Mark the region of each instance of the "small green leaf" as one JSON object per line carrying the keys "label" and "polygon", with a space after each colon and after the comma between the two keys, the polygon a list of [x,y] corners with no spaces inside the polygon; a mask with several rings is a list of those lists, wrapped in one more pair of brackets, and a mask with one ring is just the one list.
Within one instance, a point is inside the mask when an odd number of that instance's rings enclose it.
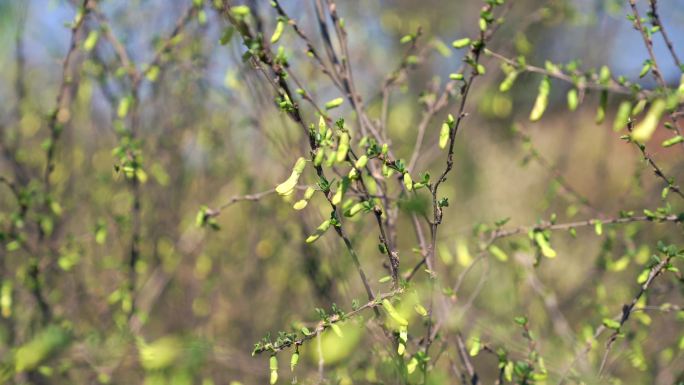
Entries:
{"label": "small green leaf", "polygon": [[629,121],[632,108],[631,102],[627,101],[622,101],[619,106],[616,114],[613,126],[613,131],[617,132],[625,128]]}
{"label": "small green leaf", "polygon": [[603,225],[602,221],[598,220],[596,220],[594,224],[594,229],[596,234],[600,236],[601,234],[602,236],[602,225]]}
{"label": "small green leaf", "polygon": [[542,80],[539,86],[538,93],[537,97],[529,118],[532,121],[536,121],[540,120],[548,104],[548,97],[550,90],[551,84],[547,75]]}
{"label": "small green leaf", "polygon": [[634,107],[631,112],[631,115],[634,116],[641,114],[645,108],[647,101],[646,99],[640,99]]}
{"label": "small green leaf", "polygon": [[423,317],[426,317],[428,314],[427,310],[420,304],[416,304],[414,307],[414,309],[416,312],[417,313]]}
{"label": "small green leaf", "polygon": [[350,138],[349,134],[346,132],[341,132],[338,147],[336,154],[336,160],[339,164],[339,162],[343,162],[346,158],[349,150]]}
{"label": "small green leaf", "polygon": [[666,140],[662,142],[662,146],[665,147],[669,147],[679,143],[684,142],[684,137],[680,135],[678,135],[674,137]]}
{"label": "small green leaf", "polygon": [[289,178],[284,182],[278,185],[275,189],[278,194],[282,196],[286,196],[291,195],[294,190],[299,179],[306,165],[306,158],[300,157],[297,161]]}
{"label": "small green leaf", "polygon": [[472,358],[473,357],[478,355],[481,349],[481,342],[479,338],[474,338],[473,337],[471,346],[469,350],[469,354]]}
{"label": "small green leaf", "polygon": [[83,47],[85,51],[92,51],[95,47],[97,43],[99,36],[99,31],[97,30],[91,30],[88,35],[86,39],[84,40]]}
{"label": "small green leaf", "polygon": [[408,374],[412,374],[416,369],[419,362],[418,361],[416,358],[417,357],[412,357],[410,361],[408,362],[406,366]]}
{"label": "small green leaf", "polygon": [[406,326],[408,325],[408,321],[400,315],[388,299],[383,299],[382,301],[382,305],[383,307],[390,316],[393,319],[401,326]]}
{"label": "small green leaf", "polygon": [[284,30],[285,23],[283,20],[279,20],[276,25],[276,27],[270,41],[273,44],[277,43],[281,37]]}
{"label": "small green leaf", "polygon": [[471,39],[469,38],[461,38],[463,39],[459,39],[452,42],[452,46],[457,49],[459,49],[463,48],[467,46],[471,43]]}
{"label": "small green leaf", "polygon": [[365,155],[360,156],[355,163],[355,168],[359,169],[363,169],[366,165],[368,161],[368,157]]}
{"label": "small green leaf", "polygon": [[246,16],[250,14],[250,10],[248,6],[244,5],[238,5],[240,6],[235,6],[231,7],[231,13],[237,16],[241,16],[242,17]]}
{"label": "small green leaf", "polygon": [[640,78],[643,78],[650,70],[652,66],[652,62],[650,60],[646,60],[643,65],[639,75]]}
{"label": "small green leaf", "polygon": [[407,171],[403,176],[403,182],[405,186],[408,191],[412,191],[413,189],[413,182],[411,177],[409,173]]}
{"label": "small green leaf", "polygon": [[568,91],[567,96],[567,100],[568,108],[570,111],[574,111],[577,109],[579,102],[578,92],[577,89],[573,88]]}
{"label": "small green leaf", "polygon": [[598,124],[602,124],[605,119],[608,97],[608,92],[604,90],[605,91],[601,91],[600,96],[599,107],[598,105],[595,121]]}
{"label": "small green leaf", "polygon": [[512,71],[507,74],[505,79],[502,82],[499,87],[500,92],[505,92],[509,91],[512,87],[516,79],[517,79],[518,73],[517,71]]}
{"label": "small green leaf", "polygon": [[607,84],[610,82],[611,78],[611,72],[609,68],[609,67],[605,66],[605,65],[601,67],[599,75],[599,82],[602,84]]}
{"label": "small green leaf", "polygon": [[556,252],[551,247],[546,238],[542,232],[537,231],[534,235],[534,239],[536,243],[539,247],[543,255],[548,258],[553,258],[557,256]]}
{"label": "small green leaf", "polygon": [[338,98],[332,100],[326,103],[325,104],[325,108],[328,110],[336,108],[343,104],[344,100],[342,97],[338,97]]}
{"label": "small green leaf", "polygon": [[160,74],[160,70],[159,66],[154,65],[148,69],[145,76],[151,82],[155,82]]}
{"label": "small green leaf", "polygon": [[124,118],[128,115],[129,109],[131,105],[131,101],[132,101],[130,97],[125,97],[121,99],[120,98],[117,110],[117,114],[119,118],[123,119]]}
{"label": "small green leaf", "polygon": [[224,31],[220,39],[219,38],[219,42],[221,45],[225,45],[229,43],[235,31],[235,27],[229,26]]}
{"label": "small green leaf", "polygon": [[294,370],[298,363],[299,359],[299,354],[298,352],[294,352],[291,357],[290,363],[291,371],[295,371]]}
{"label": "small green leaf", "polygon": [[603,321],[602,320],[604,326],[610,329],[617,330],[619,330],[621,325],[619,324],[621,323],[613,319],[608,318],[604,318]]}
{"label": "small green leaf", "polygon": [[495,245],[491,245],[488,247],[488,251],[495,257],[499,260],[503,262],[505,262],[508,260],[508,256],[502,249]]}
{"label": "small green leaf", "polygon": [[641,143],[647,142],[653,135],[659,123],[660,119],[666,108],[666,102],[662,99],[656,99],[651,106],[646,116],[634,129],[631,135],[632,139]]}
{"label": "small green leaf", "polygon": [[331,220],[326,220],[317,228],[315,233],[309,236],[305,241],[307,243],[312,243],[319,239],[321,235],[323,235],[329,228],[331,224]]}
{"label": "small green leaf", "polygon": [[352,217],[354,216],[364,208],[364,203],[360,202],[357,202],[344,212],[345,217]]}
{"label": "small green leaf", "polygon": [[447,146],[450,134],[450,129],[449,125],[445,122],[442,126],[440,131],[439,142],[439,146],[442,150],[443,149]]}
{"label": "small green leaf", "polygon": [[330,326],[333,331],[338,337],[343,338],[343,333],[340,327],[335,323],[334,323],[330,325]]}

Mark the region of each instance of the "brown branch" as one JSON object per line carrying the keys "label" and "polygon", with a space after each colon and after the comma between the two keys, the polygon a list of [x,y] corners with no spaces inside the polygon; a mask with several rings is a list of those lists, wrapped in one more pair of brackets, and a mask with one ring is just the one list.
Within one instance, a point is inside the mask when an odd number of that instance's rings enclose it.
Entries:
{"label": "brown branch", "polygon": [[66,55],[62,65],[62,78],[55,103],[56,107],[51,114],[48,123],[48,129],[50,133],[50,140],[46,155],[46,164],[44,172],[43,181],[46,195],[49,195],[50,189],[50,176],[55,166],[55,162],[54,158],[55,154],[56,144],[61,134],[64,124],[70,119],[70,107],[73,89],[73,79],[71,64],[77,50],[79,43],[79,36],[81,33],[85,18],[92,6],[91,0],[83,0],[81,8],[78,12],[76,18],[71,27],[71,35],[70,44]]}
{"label": "brown branch", "polygon": [[600,379],[603,374],[611,348],[618,337],[621,329],[627,321],[635,308],[636,304],[646,291],[657,276],[662,273],[664,269],[668,266],[672,258],[673,257],[668,257],[657,265],[651,269],[646,281],[642,285],[639,291],[629,304],[623,305],[622,312],[619,319],[619,328],[612,333],[608,340],[604,354],[599,368],[598,375]]}
{"label": "brown branch", "polygon": [[653,20],[653,25],[659,27],[661,35],[671,55],[676,66],[681,69],[682,68],[682,64],[680,60],[675,51],[674,46],[666,31],[665,27],[661,21],[658,10],[657,0],[650,0],[651,15]]}
{"label": "brown branch", "polygon": [[[655,161],[651,155],[646,151],[645,145],[637,142],[630,139],[630,142],[634,144],[640,151],[644,159],[649,165],[653,170],[655,175],[659,178],[664,181],[669,189],[677,194],[680,198],[684,199],[684,194],[679,186],[675,184],[673,178],[666,176],[665,174]],[[633,128],[634,122],[630,119],[627,126],[629,132],[631,133]]]}
{"label": "brown branch", "polygon": [[[294,102],[295,99],[286,79],[286,74],[283,68],[275,62],[272,52],[266,49],[261,49],[257,57],[251,58],[255,63],[260,62],[266,65],[273,74],[269,74],[262,66],[257,65],[257,68],[261,70],[266,78],[273,87],[278,96],[285,97]],[[374,299],[374,295],[369,282],[351,242],[347,236],[341,224],[335,227],[336,232],[342,240],[350,255],[370,300]],[[309,130],[307,125],[304,121],[298,104],[293,104],[291,109],[287,111],[289,117],[298,125],[309,139],[312,159],[318,147],[314,137],[309,134]],[[222,14],[240,33],[243,39],[253,40],[254,37],[248,26],[236,19],[230,12],[230,1],[226,1]],[[330,191],[323,191],[333,211],[337,212],[337,206],[332,203]],[[315,166],[316,173],[320,177],[326,179],[323,170],[321,166]],[[276,80],[273,80],[272,75],[274,75]]]}
{"label": "brown branch", "polygon": [[558,230],[568,230],[581,227],[594,226],[599,223],[606,225],[636,222],[668,222],[681,223],[684,219],[681,215],[669,215],[656,218],[649,216],[633,216],[604,219],[590,219],[582,221],[554,224],[547,222],[529,226],[525,226],[509,229],[499,229],[492,231],[491,235],[492,239],[497,239],[527,233],[531,231]]}
{"label": "brown branch", "polygon": [[[606,364],[608,355],[613,344],[619,335],[620,329],[626,323],[630,316],[635,310],[635,305],[649,288],[657,276],[660,275],[665,268],[670,262],[673,257],[669,257],[652,267],[646,280],[640,287],[639,291],[628,304],[623,305],[621,313],[613,319],[619,321],[619,327],[609,338],[606,344],[606,350],[603,355],[598,374],[601,377]],[[602,323],[596,330],[591,340],[587,341],[584,349],[579,352],[565,370],[564,373],[559,381],[559,385],[562,385],[576,363],[591,350],[594,341],[598,339],[608,328]]]}
{"label": "brown branch", "polygon": [[653,42],[649,34],[646,32],[642,23],[640,14],[636,5],[636,0],[629,0],[629,4],[631,8],[634,19],[634,26],[638,31],[642,38],[645,46],[647,50],[652,63],[652,72],[654,77],[660,86],[664,88],[666,87],[666,84],[659,67],[657,61],[656,57],[653,50]]}
{"label": "brown branch", "polygon": [[469,380],[469,385],[475,385],[479,384],[479,377],[475,370],[473,365],[468,354],[463,338],[459,332],[456,336],[457,342],[457,351],[460,359],[465,368],[468,374]]}
{"label": "brown branch", "polygon": [[402,293],[404,290],[399,289],[389,292],[379,294],[375,299],[371,300],[358,308],[343,315],[334,314],[325,321],[319,321],[314,329],[310,331],[310,333],[293,341],[289,341],[281,345],[276,346],[268,345],[254,351],[255,354],[266,352],[273,354],[280,352],[290,347],[303,345],[305,342],[314,338],[321,334],[332,325],[349,319],[359,315],[362,311],[369,309],[376,309],[379,305],[380,307],[383,300],[392,298]]}
{"label": "brown branch", "polygon": [[[636,94],[636,98],[643,99],[648,98],[653,91],[641,90],[635,93],[630,87],[632,84],[628,82],[621,84],[611,78],[609,84],[602,84],[596,81],[583,82],[578,85],[575,77],[569,74],[564,73],[560,71],[552,71],[539,67],[531,65],[521,65],[517,60],[511,59],[499,53],[487,49],[485,52],[493,57],[514,67],[517,71],[537,73],[551,77],[574,85],[581,89],[590,89],[602,91],[606,91],[617,94],[632,95]],[[581,75],[577,73],[572,75]]]}

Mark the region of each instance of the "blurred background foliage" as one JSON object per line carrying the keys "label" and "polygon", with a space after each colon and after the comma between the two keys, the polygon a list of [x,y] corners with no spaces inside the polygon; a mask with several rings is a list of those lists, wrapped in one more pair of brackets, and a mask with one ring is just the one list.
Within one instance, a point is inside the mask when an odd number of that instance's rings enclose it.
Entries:
{"label": "blurred background foliage", "polygon": [[[96,1],[98,8],[138,69],[161,56],[139,85],[136,137],[127,138],[129,84],[98,18],[87,16],[79,33],[67,87],[73,87],[73,98],[55,149],[48,193],[44,181],[51,118],[62,79],[62,66],[78,4],[62,0],[0,1],[0,174],[21,191],[19,201],[8,184],[0,184],[1,266],[0,383],[198,384],[265,383],[269,375],[267,356],[250,357],[254,342],[293,325],[314,325],[316,307],[330,309],[332,302],[349,311],[354,299],[364,302],[364,293],[341,241],[329,233],[312,246],[303,241],[330,212],[322,198],[298,212],[276,195],[265,195],[257,201],[231,201],[231,197],[268,191],[287,177],[296,158],[306,153],[306,139],[275,105],[268,85],[241,57],[245,50],[236,36],[220,44],[227,22],[207,4],[167,0]],[[595,124],[598,94],[589,92],[576,111],[567,110],[565,96],[570,86],[553,80],[549,108],[541,121],[528,123],[541,75],[522,73],[509,93],[498,91],[503,75],[495,58],[483,57],[487,72],[477,83],[467,108],[469,115],[456,141],[455,169],[441,190],[449,198],[438,244],[438,275],[446,288],[469,268],[460,290],[445,297],[454,304],[445,333],[459,329],[471,346],[475,340],[524,358],[529,347],[513,317],[526,315],[550,375],[548,383],[555,383],[602,319],[614,316],[638,291],[637,279],[659,242],[683,244],[681,225],[646,223],[607,226],[597,235],[593,228],[577,229],[577,238],[562,232],[552,239],[558,257],[533,267],[534,253],[525,234],[498,242],[509,260],[490,258],[473,265],[479,241],[472,231],[479,224],[510,218],[506,226],[530,225],[556,216],[558,222],[616,217],[620,210],[640,211],[670,205],[673,213],[683,208],[676,197],[661,198],[662,185],[634,147],[610,128],[620,98],[610,95],[606,122]],[[451,48],[451,41],[476,32],[480,1],[358,0],[337,3],[349,32],[350,58],[358,86],[373,118],[380,116],[382,83],[407,50],[400,37],[421,30],[423,52],[391,97],[388,126],[395,154],[410,159],[423,102],[460,65],[463,52]],[[510,57],[525,55],[529,64],[565,63],[578,59],[586,69],[608,65],[615,74],[654,88],[654,80],[637,76],[648,53],[626,17],[628,4],[615,0],[516,0],[489,48]],[[614,347],[607,382],[629,384],[671,384],[684,382],[682,283],[669,275],[653,286],[648,305],[673,304],[672,311],[638,312]],[[343,325],[343,337],[327,331],[320,342],[328,383],[393,383],[372,329],[363,328],[371,312]],[[340,95],[304,54],[305,48],[288,27],[281,39],[291,65],[315,99],[324,102]],[[389,283],[378,282],[386,273],[379,255],[373,217],[354,218],[349,233],[377,291],[389,291]],[[302,347],[302,360],[293,374],[281,359],[280,382],[318,383],[318,348],[315,341]],[[684,1],[661,1],[661,17],[681,55],[684,50]],[[437,145],[440,122],[430,125],[416,170],[438,172],[445,162]],[[303,29],[319,43],[314,8],[310,1],[292,0],[282,4]],[[652,155],[676,181],[684,178],[681,148],[653,146]],[[450,368],[458,359],[455,344],[445,344],[429,381],[435,384],[456,383]],[[397,229],[402,272],[409,270],[422,258],[411,251],[417,244],[407,220]],[[472,359],[487,384],[495,381],[498,371],[496,358],[480,354]],[[215,210],[228,202],[215,219],[216,230],[196,227],[195,219],[202,205]],[[271,32],[277,16],[266,0],[247,2]],[[135,232],[139,235],[135,287],[129,291],[129,257]],[[668,60],[661,60],[661,71],[671,87],[678,87],[681,71]],[[579,368],[589,374],[601,359],[603,339],[596,344]],[[404,203],[402,212],[430,210],[427,197]],[[186,12],[190,17],[167,50],[159,50]],[[397,306],[417,329],[420,325],[409,299]],[[425,302],[427,279],[415,283],[415,301]],[[351,108],[345,104],[332,114],[353,121]],[[125,175],[131,155],[136,162],[134,184]],[[667,58],[667,48],[656,38],[655,55]],[[661,126],[653,141],[659,143],[671,135]]]}

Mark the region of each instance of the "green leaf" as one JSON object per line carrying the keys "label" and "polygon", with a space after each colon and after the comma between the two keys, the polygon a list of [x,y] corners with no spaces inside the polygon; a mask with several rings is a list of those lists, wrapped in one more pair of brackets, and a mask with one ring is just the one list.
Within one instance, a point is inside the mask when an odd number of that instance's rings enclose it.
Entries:
{"label": "green leaf", "polygon": [[647,142],[653,135],[659,123],[660,119],[666,108],[666,102],[662,99],[656,99],[651,106],[646,116],[634,129],[631,135],[632,139],[641,143]]}
{"label": "green leaf", "polygon": [[601,234],[602,236],[602,225],[603,225],[602,221],[598,220],[596,220],[594,224],[595,233],[600,236]]}
{"label": "green leaf", "polygon": [[155,82],[159,76],[160,70],[159,66],[155,65],[151,67],[146,71],[146,78],[151,82]]}
{"label": "green leaf", "polygon": [[534,235],[534,239],[536,243],[539,247],[543,255],[548,258],[553,258],[557,256],[556,252],[551,247],[546,238],[542,232],[537,231]]}
{"label": "green leaf", "polygon": [[292,194],[301,175],[306,165],[306,159],[302,157],[299,157],[295,165],[289,178],[285,181],[277,186],[275,190],[279,195],[283,196],[287,196]]}
{"label": "green leaf", "polygon": [[631,115],[634,116],[641,114],[645,108],[647,103],[647,101],[646,99],[642,99],[637,102],[637,103],[633,108],[631,112]]}
{"label": "green leaf", "polygon": [[58,326],[50,325],[40,332],[28,342],[17,349],[14,355],[14,364],[16,373],[20,373],[32,370],[38,367],[43,361],[47,359],[53,354],[67,345],[70,340],[70,336],[68,332]]}
{"label": "green leaf", "polygon": [[408,374],[412,374],[416,369],[419,362],[418,361],[415,357],[412,357],[410,361],[408,362],[406,366]]}
{"label": "green leaf", "polygon": [[343,104],[344,100],[341,96],[337,98],[330,101],[325,104],[325,108],[328,110],[336,108]]}
{"label": "green leaf", "polygon": [[339,162],[343,162],[346,158],[349,150],[350,138],[349,134],[346,132],[341,132],[338,147],[336,154],[336,160],[339,164]]}
{"label": "green leaf", "polygon": [[517,79],[518,73],[517,71],[512,71],[507,74],[505,79],[502,82],[499,87],[500,92],[505,92],[509,91],[512,87],[516,79]]}
{"label": "green leaf", "polygon": [[536,121],[540,120],[548,104],[548,97],[550,90],[551,84],[547,75],[542,80],[539,86],[538,90],[538,94],[534,105],[529,118],[532,121]]}
{"label": "green leaf", "polygon": [[442,126],[440,131],[439,142],[439,146],[442,150],[443,149],[447,146],[450,134],[450,129],[449,125],[445,122]]}
{"label": "green leaf", "polygon": [[229,43],[236,29],[232,26],[228,26],[224,31],[220,39],[219,38],[219,42],[221,45],[225,45]]}
{"label": "green leaf", "polygon": [[459,39],[452,42],[452,46],[457,49],[459,49],[463,48],[467,46],[471,43],[471,39],[469,38],[461,38],[463,39]]}
{"label": "green leaf", "polygon": [[118,117],[122,119],[126,117],[128,114],[130,106],[131,106],[132,98],[127,96],[119,100],[118,108],[117,109],[117,113]]}
{"label": "green leaf", "polygon": [[567,96],[567,101],[568,107],[570,111],[575,111],[577,108],[579,103],[578,90],[573,88],[568,91]]}
{"label": "green leaf", "polygon": [[611,72],[609,68],[609,67],[605,66],[605,65],[601,67],[599,75],[599,82],[604,85],[609,83],[611,78]]}
{"label": "green leaf", "polygon": [[502,249],[495,245],[491,245],[488,247],[488,251],[495,257],[499,260],[503,262],[505,262],[508,260],[508,256]]}
{"label": "green leaf", "polygon": [[405,186],[408,191],[412,191],[413,189],[413,182],[411,177],[409,173],[407,171],[403,176],[403,182]]}
{"label": "green leaf", "polygon": [[337,336],[341,338],[343,337],[343,333],[341,329],[338,324],[332,323],[334,324],[330,324],[330,326],[333,331]]}
{"label": "green leaf", "polygon": [[610,329],[617,330],[619,330],[621,325],[620,326],[620,322],[613,319],[608,318],[604,318],[603,321],[602,320],[604,326]]}
{"label": "green leaf", "polygon": [[451,57],[452,53],[448,47],[442,40],[435,38],[432,41],[432,47],[437,51],[444,57]]}
{"label": "green leaf", "polygon": [[307,243],[312,243],[319,239],[321,235],[323,235],[329,228],[331,224],[331,220],[326,220],[317,228],[315,233],[309,236],[305,241]]}
{"label": "green leaf", "polygon": [[666,140],[662,142],[662,146],[665,147],[669,147],[679,143],[684,142],[684,137],[680,135],[678,135],[674,137]]}
{"label": "green leaf", "polygon": [[632,108],[631,102],[627,101],[622,101],[619,106],[616,114],[613,126],[613,131],[617,132],[625,128],[629,121]]}
{"label": "green leaf", "polygon": [[348,177],[344,177],[339,183],[338,181],[338,187],[336,192],[330,202],[334,205],[339,205],[350,184],[351,183],[349,178]]}
{"label": "green leaf", "polygon": [[359,157],[355,163],[355,168],[359,169],[363,169],[366,165],[368,161],[368,159],[367,155],[361,155],[363,156]]}
{"label": "green leaf", "polygon": [[400,326],[408,326],[408,321],[400,315],[388,299],[383,299],[382,301],[382,305],[383,307],[391,318],[395,320]]}
{"label": "green leaf", "polygon": [[93,50],[95,47],[97,43],[99,36],[99,31],[97,30],[91,30],[88,35],[84,41],[83,46],[84,50],[88,52]]}
{"label": "green leaf", "polygon": [[291,357],[290,363],[291,371],[295,371],[294,370],[298,363],[299,359],[299,354],[298,352],[294,352]]}
{"label": "green leaf", "polygon": [[469,354],[472,358],[473,357],[478,355],[481,349],[481,342],[479,338],[474,338],[473,337],[471,346],[469,350]]}
{"label": "green leaf", "polygon": [[183,349],[183,343],[178,337],[171,335],[166,335],[150,343],[146,343],[143,339],[138,339],[136,342],[139,352],[140,363],[143,368],[149,370],[159,370],[167,368],[173,365],[182,353]]}
{"label": "green leaf", "polygon": [[652,66],[652,62],[650,60],[646,60],[643,65],[639,75],[640,78],[643,78],[650,70]]}
{"label": "green leaf", "polygon": [[270,41],[272,45],[273,44],[277,43],[281,37],[284,30],[285,23],[283,20],[279,20],[276,25],[276,27]]}
{"label": "green leaf", "polygon": [[420,316],[425,317],[429,314],[428,313],[426,309],[420,304],[416,304],[414,307],[414,309]]}
{"label": "green leaf", "polygon": [[362,202],[357,202],[344,212],[345,217],[352,217],[354,216],[364,208],[364,203]]}
{"label": "green leaf", "polygon": [[595,121],[598,124],[602,124],[605,119],[608,97],[608,91],[603,90],[605,91],[601,91],[600,96],[599,107],[598,105]]}
{"label": "green leaf", "polygon": [[242,17],[246,16],[250,14],[250,10],[248,6],[244,5],[238,5],[240,6],[235,6],[231,7],[231,13],[236,16],[240,16]]}
{"label": "green leaf", "polygon": [[269,379],[269,384],[274,385],[277,381],[278,383],[278,358],[275,357],[277,356],[271,356],[271,358],[269,361],[269,366],[271,369],[271,375]]}

